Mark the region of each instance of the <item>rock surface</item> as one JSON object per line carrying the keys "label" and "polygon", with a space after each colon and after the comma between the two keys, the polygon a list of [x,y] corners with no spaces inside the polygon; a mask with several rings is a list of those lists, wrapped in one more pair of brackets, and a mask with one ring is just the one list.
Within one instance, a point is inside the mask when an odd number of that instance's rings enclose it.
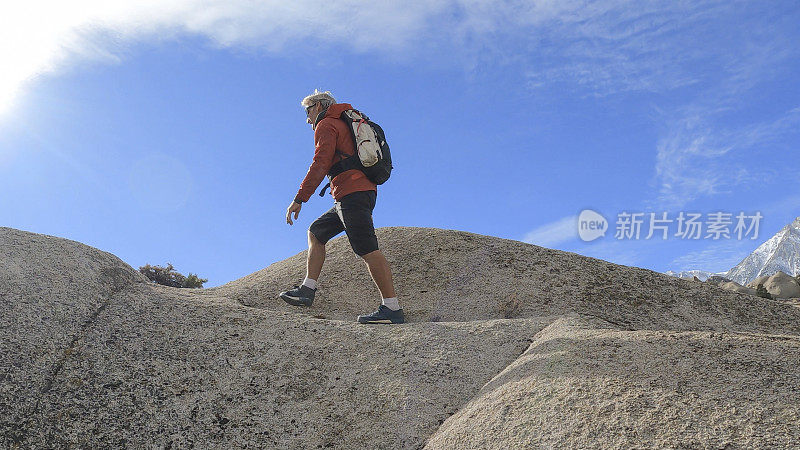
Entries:
{"label": "rock surface", "polygon": [[783,272],[779,271],[773,275],[760,277],[748,284],[748,286],[755,289],[758,285],[763,284],[766,290],[776,298],[788,299],[789,298],[796,298],[800,297],[800,284],[798,284],[797,279]]}
{"label": "rock surface", "polygon": [[727,290],[748,294],[753,296],[757,296],[757,291],[755,288],[743,286],[733,281],[730,281],[719,284],[720,287]]}
{"label": "rock surface", "polygon": [[427,444],[430,449],[472,448],[581,448],[585,445],[608,448],[795,448],[800,440],[800,413],[796,401],[800,386],[796,378],[800,371],[791,365],[800,359],[800,340],[796,336],[703,332],[648,331],[623,331],[607,328],[601,323],[561,319],[540,332],[526,352],[482,388],[478,394],[440,427]]}
{"label": "rock surface", "polygon": [[0,227],[0,292],[5,310],[0,318],[0,434],[4,447],[34,448],[65,447],[365,448],[668,447],[799,447],[796,404],[800,374],[800,311],[796,302],[773,301],[648,271],[518,242],[452,230],[394,227],[377,229],[380,244],[392,265],[397,291],[410,323],[392,326],[365,326],[354,323],[355,315],[375,309],[379,297],[363,263],[353,253],[344,237],[331,240],[315,306],[302,309],[284,304],[275,295],[303,279],[305,252],[224,286],[200,291],[156,286],[113,255],[68,240]]}

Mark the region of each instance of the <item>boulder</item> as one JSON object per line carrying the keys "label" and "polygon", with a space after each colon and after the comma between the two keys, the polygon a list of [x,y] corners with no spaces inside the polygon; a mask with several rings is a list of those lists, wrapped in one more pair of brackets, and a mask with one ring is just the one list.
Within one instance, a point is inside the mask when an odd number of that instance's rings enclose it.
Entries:
{"label": "boulder", "polygon": [[717,285],[731,281],[733,281],[725,277],[724,277],[716,275],[709,277],[706,281],[706,282]]}
{"label": "boulder", "polygon": [[766,282],[770,277],[770,275],[766,275],[759,277],[748,283],[745,285],[754,289],[757,289],[758,285],[765,284]]}
{"label": "boulder", "polygon": [[771,294],[776,298],[796,298],[800,297],[800,286],[797,281],[797,279],[783,272],[780,271],[771,276],[764,282],[764,286],[770,294]]}
{"label": "boulder", "polygon": [[719,284],[719,287],[731,291],[744,293],[755,296],[757,295],[756,289],[750,287],[746,287],[739,284],[733,281],[730,281]]}

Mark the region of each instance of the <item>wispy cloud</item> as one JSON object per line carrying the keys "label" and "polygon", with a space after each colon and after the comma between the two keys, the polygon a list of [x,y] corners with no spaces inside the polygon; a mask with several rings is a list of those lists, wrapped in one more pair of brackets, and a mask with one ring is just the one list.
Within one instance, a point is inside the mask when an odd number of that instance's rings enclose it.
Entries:
{"label": "wispy cloud", "polygon": [[0,108],[7,107],[25,83],[40,74],[61,70],[77,61],[90,60],[119,61],[130,43],[142,40],[167,40],[182,36],[201,36],[207,38],[213,47],[251,46],[268,51],[281,51],[293,44],[313,42],[327,44],[344,43],[354,51],[381,50],[391,54],[396,48],[412,45],[431,31],[429,18],[446,13],[450,2],[413,0],[401,2],[382,2],[366,4],[360,1],[314,2],[310,0],[281,1],[219,0],[130,0],[126,1],[80,0],[66,2],[42,0],[33,0],[22,2],[5,2],[0,13],[0,59],[4,67],[0,74]]}
{"label": "wispy cloud", "polygon": [[[751,106],[753,91],[791,67],[800,52],[794,42],[797,38],[796,25],[800,12],[792,2],[763,3],[759,2],[706,0],[691,2],[566,1],[558,2],[532,2],[512,10],[513,17],[503,17],[510,31],[496,32],[491,44],[483,44],[488,58],[502,52],[499,47],[514,48],[503,37],[525,43],[530,51],[526,57],[507,56],[512,63],[524,68],[530,89],[548,89],[557,84],[583,95],[600,97],[633,92],[659,95],[680,92],[673,97],[653,97],[654,119],[660,134],[652,149],[656,154],[654,193],[647,207],[678,208],[696,199],[731,192],[734,188],[773,176],[765,167],[754,169],[738,160],[743,152],[755,150],[796,130],[799,117],[796,109],[782,113],[772,110],[773,119],[754,121],[747,111]],[[475,14],[486,22],[499,13]],[[518,35],[518,30],[526,30],[525,37]],[[488,28],[473,26],[474,31]]]}
{"label": "wispy cloud", "polygon": [[769,178],[769,168],[749,167],[738,159],[742,152],[763,149],[788,134],[797,133],[800,122],[800,109],[794,108],[772,121],[753,123],[737,129],[728,128],[713,121],[714,110],[707,110],[704,115],[697,113],[670,122],[669,131],[658,141],[655,174],[658,191],[657,203],[659,207],[666,208],[680,207],[700,197],[730,192],[735,187]]}
{"label": "wispy cloud", "polygon": [[[680,207],[700,197],[729,192],[732,187],[755,180],[765,175],[737,162],[731,155],[795,130],[800,114],[797,109],[773,120],[730,129],[720,124],[722,114],[741,107],[741,95],[772,75],[781,64],[797,56],[798,49],[785,29],[794,25],[798,16],[792,2],[771,3],[719,0],[680,2],[605,0],[495,0],[480,2],[468,0],[415,0],[364,4],[355,0],[319,3],[308,0],[283,1],[219,0],[131,0],[125,1],[79,0],[68,2],[34,0],[6,3],[0,16],[0,111],[6,110],[25,85],[40,74],[61,71],[80,61],[120,62],[132,43],[192,36],[206,38],[210,46],[220,48],[253,48],[270,52],[291,52],[306,47],[340,46],[354,52],[374,52],[403,58],[424,48],[446,49],[454,61],[476,67],[482,64],[507,65],[528,78],[528,86],[534,89],[565,85],[585,96],[604,96],[633,91],[659,94],[691,87],[691,103],[660,107],[654,119],[663,125],[653,149],[656,154],[653,202],[660,208]],[[551,245],[562,241],[542,240]]]}
{"label": "wispy cloud", "polygon": [[[759,97],[758,90],[780,73],[793,70],[791,62],[800,52],[793,42],[796,38],[794,22],[800,17],[797,7],[781,2],[771,5],[752,2],[732,4],[722,17],[739,14],[736,22],[714,21],[708,38],[715,42],[709,55],[717,64],[702,64],[696,71],[703,81],[693,92],[689,101],[662,108],[655,108],[654,120],[659,124],[660,136],[656,145],[655,186],[656,194],[650,206],[665,208],[681,207],[697,199],[736,191],[743,186],[757,185],[778,175],[775,170],[744,156],[756,154],[767,155],[781,150],[776,143],[797,132],[800,119],[800,110],[796,107],[785,110],[762,110],[758,115],[750,113],[754,100]],[[732,35],[731,29],[752,30]],[[716,51],[725,51],[725,56],[716,55]],[[720,30],[720,26],[727,26],[730,30]]]}
{"label": "wispy cloud", "polygon": [[800,215],[800,195],[789,195],[789,196],[765,203],[759,209],[765,221],[769,221],[772,228],[765,228],[763,223],[759,228],[757,239],[737,239],[713,241],[708,241],[703,248],[685,254],[673,259],[669,264],[669,269],[678,271],[698,269],[716,272],[727,271],[740,262],[760,245],[773,236],[773,234]]}
{"label": "wispy cloud", "polygon": [[546,247],[553,247],[557,245],[577,238],[577,216],[568,216],[553,222],[543,225],[532,230],[525,234],[523,241],[528,243]]}
{"label": "wispy cloud", "polygon": [[737,264],[755,249],[761,243],[748,240],[728,240],[714,242],[707,245],[704,249],[691,252],[676,258],[670,264],[671,270],[680,271],[699,269],[714,272],[719,272],[728,271]]}
{"label": "wispy cloud", "polygon": [[[127,45],[143,40],[167,40],[182,36],[205,36],[211,45],[224,48],[246,46],[274,52],[295,50],[305,43],[315,47],[340,44],[355,52],[374,51],[399,57],[437,47],[455,60],[474,66],[487,62],[513,65],[522,74],[527,74],[531,86],[565,82],[594,96],[623,91],[661,92],[702,81],[693,67],[700,62],[725,67],[741,80],[749,80],[750,67],[736,62],[740,52],[731,52],[730,45],[718,45],[735,33],[726,30],[724,20],[738,20],[754,2],[711,0],[680,2],[609,0],[588,1],[582,0],[415,0],[365,3],[355,0],[343,0],[334,2],[253,0],[77,0],[66,2],[47,0],[31,0],[23,2],[6,2],[0,15],[0,58],[5,68],[0,74],[0,108],[18,93],[25,82],[39,74],[60,70],[79,60],[121,61]],[[716,23],[713,43],[703,30]],[[753,55],[762,55],[758,45],[751,50]]]}
{"label": "wispy cloud", "polygon": [[[542,9],[538,8],[543,2],[533,2],[529,14],[520,14],[514,22],[533,26],[531,37],[531,48],[538,57],[535,64],[528,64],[527,75],[532,86],[542,86],[555,82],[563,82],[582,89],[589,96],[604,96],[628,91],[651,92],[665,92],[681,87],[707,81],[705,76],[696,70],[698,64],[723,66],[732,65],[728,45],[718,45],[707,42],[710,37],[724,42],[726,33],[719,25],[736,14],[741,4],[712,0],[690,2],[620,1],[598,1],[594,2],[572,1],[558,2],[559,7],[550,6],[548,14],[539,14],[534,21],[531,16]],[[716,24],[718,33],[706,33],[710,24]]]}

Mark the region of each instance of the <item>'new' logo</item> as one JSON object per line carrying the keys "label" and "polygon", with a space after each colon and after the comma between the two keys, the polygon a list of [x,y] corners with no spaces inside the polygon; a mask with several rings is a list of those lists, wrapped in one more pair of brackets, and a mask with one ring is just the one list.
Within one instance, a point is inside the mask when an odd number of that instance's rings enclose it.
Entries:
{"label": "'new' logo", "polygon": [[599,213],[589,209],[581,211],[578,218],[578,232],[579,236],[582,240],[587,242],[592,241],[600,237],[604,236],[608,228],[608,223],[604,216]]}

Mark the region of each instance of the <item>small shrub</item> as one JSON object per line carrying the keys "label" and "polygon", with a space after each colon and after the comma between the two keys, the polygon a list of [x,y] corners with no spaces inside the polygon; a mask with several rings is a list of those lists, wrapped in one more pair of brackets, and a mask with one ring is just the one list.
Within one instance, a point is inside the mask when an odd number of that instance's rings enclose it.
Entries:
{"label": "small shrub", "polygon": [[183,283],[183,288],[202,288],[204,283],[208,281],[207,279],[203,279],[199,278],[196,274],[189,273],[189,274],[185,279]]}
{"label": "small shrub", "polygon": [[770,299],[774,299],[773,295],[769,293],[762,283],[757,286],[756,293],[759,297]]}
{"label": "small shrub", "polygon": [[167,263],[167,267],[146,265],[139,268],[139,271],[152,281],[158,284],[172,287],[183,288],[202,288],[204,283],[209,280],[200,278],[199,276],[191,273],[186,277],[174,270],[173,264]]}

